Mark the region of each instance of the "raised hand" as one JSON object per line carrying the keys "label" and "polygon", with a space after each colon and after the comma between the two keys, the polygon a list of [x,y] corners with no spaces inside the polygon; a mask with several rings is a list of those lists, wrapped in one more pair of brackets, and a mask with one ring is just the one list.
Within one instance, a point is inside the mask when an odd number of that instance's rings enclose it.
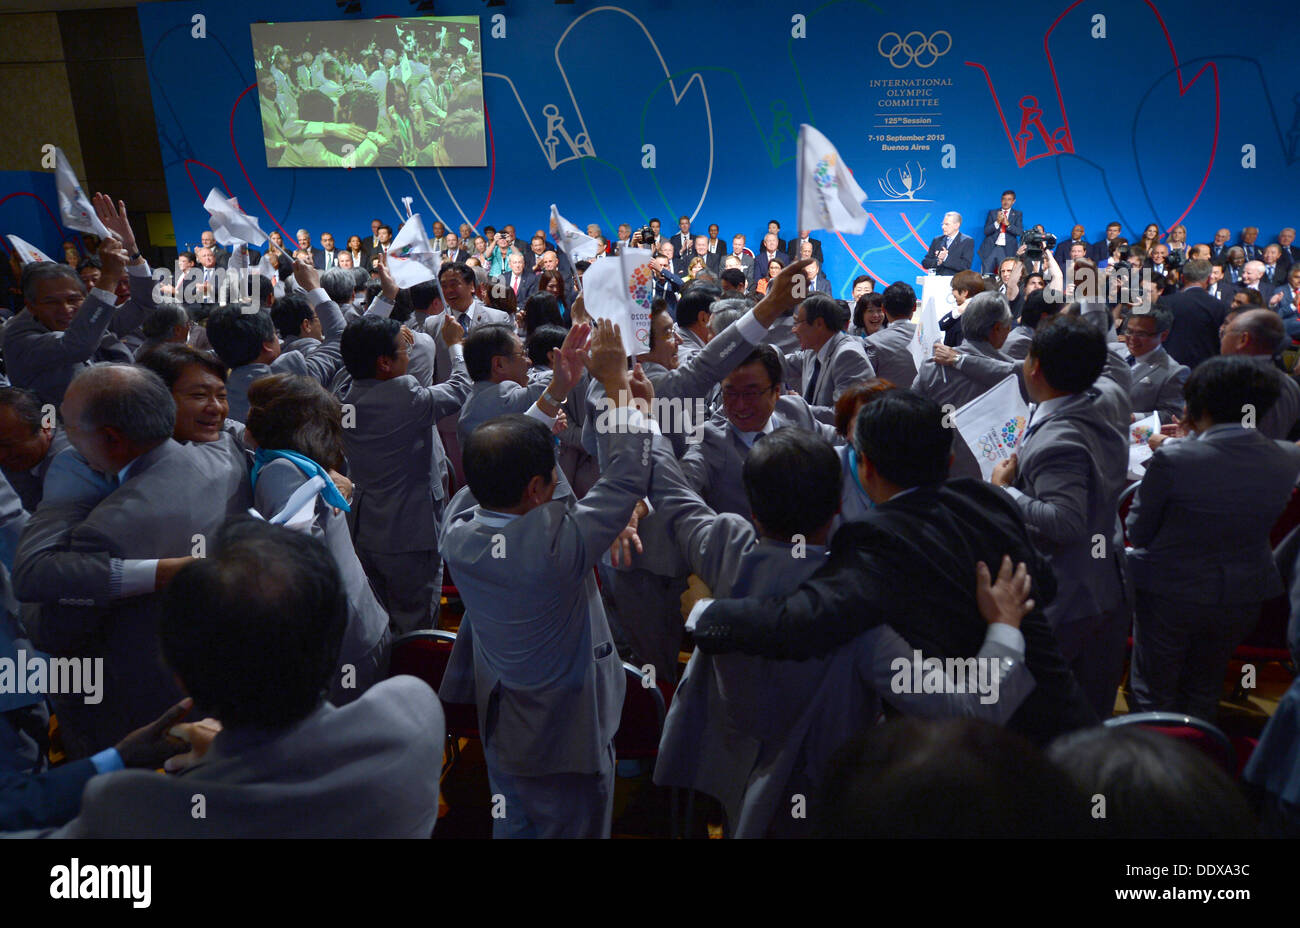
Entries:
{"label": "raised hand", "polygon": [[564,398],[581,377],[583,368],[587,361],[587,346],[592,326],[585,324],[578,324],[571,328],[560,348],[551,352],[549,357],[553,372],[551,385],[548,389],[553,397]]}
{"label": "raised hand", "polygon": [[447,310],[441,330],[441,336],[445,344],[449,347],[463,342],[464,336],[464,328],[451,312]]}
{"label": "raised hand", "polygon": [[396,299],[399,289],[388,267],[386,252],[380,252],[376,259],[376,269],[381,285],[381,294],[391,302]]}
{"label": "raised hand", "polygon": [[119,200],[116,207],[111,198],[101,193],[96,193],[93,198],[93,206],[100,221],[120,240],[128,255],[134,255],[138,250],[136,239],[130,224],[124,202]]}
{"label": "raised hand", "polygon": [[1017,564],[1013,574],[1011,558],[1004,554],[996,581],[990,584],[990,574],[988,566],[982,561],[976,564],[976,598],[980,613],[988,624],[1003,623],[1018,628],[1024,616],[1033,610],[1035,603],[1029,598],[1032,580],[1024,563]]}
{"label": "raised hand", "polygon": [[320,287],[320,273],[312,264],[309,256],[295,258],[293,269],[294,278],[302,289],[309,292]]}
{"label": "raised hand", "polygon": [[620,387],[625,386],[628,374],[626,349],[623,344],[619,327],[607,318],[598,321],[591,343],[590,354],[587,367],[592,376],[604,384],[614,383]]}
{"label": "raised hand", "polygon": [[[781,315],[788,310],[793,309],[810,292],[809,283],[805,270],[813,259],[807,259],[794,262],[782,269],[777,276],[769,282],[763,299],[754,309],[755,316],[764,326],[769,326]],[[795,296],[797,284],[800,294]]]}

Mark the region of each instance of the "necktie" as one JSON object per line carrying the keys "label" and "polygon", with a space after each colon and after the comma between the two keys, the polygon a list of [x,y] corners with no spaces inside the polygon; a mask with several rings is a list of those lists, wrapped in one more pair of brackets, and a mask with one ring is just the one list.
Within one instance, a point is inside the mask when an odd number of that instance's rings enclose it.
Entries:
{"label": "necktie", "polygon": [[822,364],[821,359],[815,359],[813,370],[805,395],[805,400],[811,404],[815,395]]}
{"label": "necktie", "polygon": [[468,312],[462,312],[459,317],[460,323],[467,333],[470,326],[470,317]]}
{"label": "necktie", "polygon": [[1127,360],[1128,366],[1132,367],[1136,365],[1137,361],[1136,357],[1130,354]]}
{"label": "necktie", "polygon": [[516,296],[518,295],[519,285],[519,275],[515,274],[511,276],[513,277],[513,282],[512,287],[514,292]]}

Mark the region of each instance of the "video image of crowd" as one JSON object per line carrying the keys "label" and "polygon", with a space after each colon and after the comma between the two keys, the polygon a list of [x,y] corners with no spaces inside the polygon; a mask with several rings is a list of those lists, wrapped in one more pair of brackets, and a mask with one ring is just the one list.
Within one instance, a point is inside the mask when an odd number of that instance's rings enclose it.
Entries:
{"label": "video image of crowd", "polygon": [[349,21],[251,24],[251,30],[268,167],[480,167],[486,165],[485,129],[479,18],[470,16]]}

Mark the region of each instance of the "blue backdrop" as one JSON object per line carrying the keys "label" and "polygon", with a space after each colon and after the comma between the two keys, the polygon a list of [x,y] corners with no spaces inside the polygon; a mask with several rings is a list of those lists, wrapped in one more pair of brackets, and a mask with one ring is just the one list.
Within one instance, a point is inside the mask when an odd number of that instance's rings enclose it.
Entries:
{"label": "blue backdrop", "polygon": [[[489,142],[486,168],[267,169],[254,82],[249,23],[272,15],[300,21],[343,18],[333,0],[305,0],[272,12],[262,0],[146,4],[138,8],[178,242],[193,241],[207,225],[201,201],[212,185],[226,188],[266,229],[330,231],[340,243],[378,216],[397,228],[408,195],[428,223],[517,224],[521,237],[546,226],[550,202],[581,227],[596,221],[609,236],[618,224],[660,217],[669,233],[682,213],[693,217],[697,231],[716,221],[725,237],[744,231],[753,247],[770,217],[791,230],[795,203],[794,141],[800,122],[812,122],[831,139],[866,191],[873,220],[858,237],[819,233],[837,296],[866,268],[885,280],[912,276],[946,209],[959,210],[978,245],[983,218],[1006,186],[1016,188],[1025,219],[1064,236],[1077,221],[1095,241],[1114,218],[1133,236],[1153,220],[1165,230],[1182,220],[1192,241],[1207,240],[1219,226],[1260,225],[1262,242],[1297,220],[1292,184],[1300,134],[1300,88],[1293,61],[1300,30],[1289,16],[1238,14],[1216,0],[1033,2],[1003,0],[994,13],[984,4],[901,4],[893,8],[852,0],[804,6],[758,0],[747,5],[655,0],[621,5],[437,2],[438,15],[480,15]],[[413,15],[408,2],[363,0],[366,16]],[[205,15],[205,37],[195,38],[194,14]]]}

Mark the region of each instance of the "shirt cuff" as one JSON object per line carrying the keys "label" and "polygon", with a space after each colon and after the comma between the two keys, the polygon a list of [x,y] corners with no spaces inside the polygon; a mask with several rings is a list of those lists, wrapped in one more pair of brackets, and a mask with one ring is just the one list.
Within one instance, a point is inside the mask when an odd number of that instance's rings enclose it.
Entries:
{"label": "shirt cuff", "polygon": [[558,417],[549,416],[542,411],[536,401],[526,412],[525,415],[535,419],[549,426],[553,426]]}
{"label": "shirt cuff", "polygon": [[322,287],[318,287],[306,292],[307,299],[313,308],[323,303],[330,301],[330,297]]}
{"label": "shirt cuff", "polygon": [[646,514],[640,518],[644,519],[654,514],[655,508],[648,496],[642,498],[641,502],[646,508]]}
{"label": "shirt cuff", "polygon": [[393,301],[389,299],[381,293],[381,294],[370,301],[370,306],[365,310],[365,315],[370,316],[381,316],[386,319],[393,313]]}
{"label": "shirt cuff", "polygon": [[768,332],[768,327],[763,326],[756,318],[751,308],[748,312],[734,323],[737,330],[746,341],[751,344],[758,344]]}
{"label": "shirt cuff", "polygon": [[685,623],[684,627],[686,631],[694,632],[697,622],[707,609],[714,602],[714,598],[705,598],[698,600],[691,610]]}
{"label": "shirt cuff", "polygon": [[1022,492],[1012,486],[1007,486],[1002,488],[1017,502],[1029,498]]}
{"label": "shirt cuff", "polygon": [[156,588],[156,574],[158,559],[130,559],[110,558],[109,599],[120,599],[154,592]]}
{"label": "shirt cuff", "polygon": [[453,360],[463,360],[464,351],[463,350],[463,343],[457,343],[448,347],[449,355]]}
{"label": "shirt cuff", "polygon": [[90,759],[97,775],[125,769],[124,762],[116,748],[109,748],[95,754]]}
{"label": "shirt cuff", "polygon": [[151,277],[152,273],[147,261],[143,261],[140,265],[128,264],[126,269],[129,275],[140,277]]}
{"label": "shirt cuff", "polygon": [[988,625],[985,638],[986,642],[996,643],[1016,652],[1018,659],[1023,660],[1025,651],[1025,642],[1022,632],[1014,626],[999,622]]}

